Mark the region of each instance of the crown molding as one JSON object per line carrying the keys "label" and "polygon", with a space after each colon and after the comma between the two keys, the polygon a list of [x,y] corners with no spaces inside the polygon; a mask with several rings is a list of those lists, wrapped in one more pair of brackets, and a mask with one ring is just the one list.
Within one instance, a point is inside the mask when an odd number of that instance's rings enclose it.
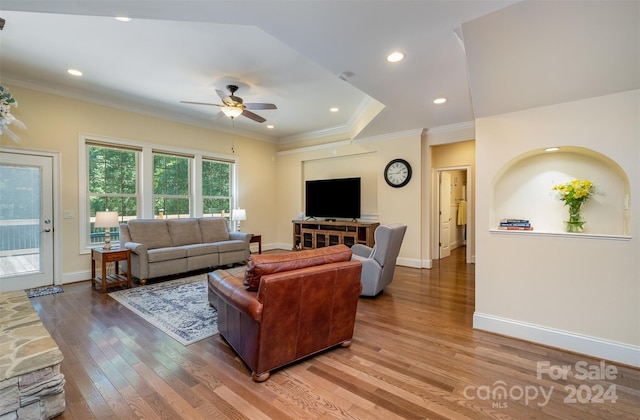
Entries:
{"label": "crown molding", "polygon": [[374,99],[367,95],[362,100],[349,120],[345,125],[319,130],[298,135],[284,137],[280,138],[279,143],[283,145],[285,144],[302,141],[318,139],[319,138],[334,136],[351,137],[349,134],[353,131],[358,121],[365,112],[376,102]]}
{"label": "crown molding", "polygon": [[426,129],[414,129],[400,132],[391,133],[369,137],[357,139],[352,140],[354,144],[358,144],[377,141],[381,141],[397,139],[397,138],[402,137],[422,136]]}
{"label": "crown molding", "polygon": [[426,129],[426,134],[434,134],[448,132],[453,132],[465,129],[475,129],[475,121],[464,122],[436,127]]}
{"label": "crown molding", "polygon": [[279,156],[295,154],[314,151],[326,149],[331,148],[344,146],[352,144],[352,140],[345,140],[341,141],[326,143],[310,146],[298,148],[277,152],[276,155]]}

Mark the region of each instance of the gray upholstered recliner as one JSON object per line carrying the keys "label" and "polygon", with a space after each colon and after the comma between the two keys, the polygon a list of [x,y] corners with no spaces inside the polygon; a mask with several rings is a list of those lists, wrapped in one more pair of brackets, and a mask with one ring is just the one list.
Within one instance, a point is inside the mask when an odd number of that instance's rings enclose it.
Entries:
{"label": "gray upholstered recliner", "polygon": [[361,280],[362,286],[362,291],[361,296],[375,296],[381,292],[386,286],[392,282],[397,258],[407,226],[399,223],[378,226],[374,233],[375,244],[373,249],[361,244],[354,245],[351,249],[353,254],[351,259],[362,261],[362,266]]}

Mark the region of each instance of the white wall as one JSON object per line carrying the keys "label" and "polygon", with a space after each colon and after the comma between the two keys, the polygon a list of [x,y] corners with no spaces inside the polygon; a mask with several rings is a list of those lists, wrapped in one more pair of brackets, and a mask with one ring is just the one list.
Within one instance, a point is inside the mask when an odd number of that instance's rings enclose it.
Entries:
{"label": "white wall", "polygon": [[[476,185],[476,309],[474,317],[474,327],[539,342],[640,367],[640,202],[637,193],[640,189],[640,90],[606,96],[478,119],[476,125],[477,180]],[[630,201],[628,236],[613,235],[607,236],[554,233],[542,234],[489,232],[495,227],[492,212],[493,184],[505,166],[518,156],[550,146],[575,146],[589,149],[606,156],[619,165],[629,179]],[[595,211],[590,217],[591,224],[598,225]],[[601,169],[594,167],[594,175]],[[552,222],[539,222],[552,226]]]}

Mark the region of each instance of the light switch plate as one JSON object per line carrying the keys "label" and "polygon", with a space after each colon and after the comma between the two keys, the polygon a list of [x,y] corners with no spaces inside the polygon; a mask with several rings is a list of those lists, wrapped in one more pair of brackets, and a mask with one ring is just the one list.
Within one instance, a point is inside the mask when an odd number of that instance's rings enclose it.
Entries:
{"label": "light switch plate", "polygon": [[63,215],[64,219],[73,219],[74,217],[74,212],[71,210],[64,210]]}

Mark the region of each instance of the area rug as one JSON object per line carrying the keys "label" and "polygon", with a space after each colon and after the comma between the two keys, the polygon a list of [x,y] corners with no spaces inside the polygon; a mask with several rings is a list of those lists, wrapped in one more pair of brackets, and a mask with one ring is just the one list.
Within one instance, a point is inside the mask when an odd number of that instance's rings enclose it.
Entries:
{"label": "area rug", "polygon": [[24,290],[28,298],[33,298],[48,295],[60,293],[64,292],[61,286],[55,285],[50,286],[45,286],[34,288]]}
{"label": "area rug", "polygon": [[208,304],[207,277],[206,273],[200,275],[112,292],[109,295],[123,305],[183,345],[188,345],[214,335],[218,333],[217,324],[217,311]]}

